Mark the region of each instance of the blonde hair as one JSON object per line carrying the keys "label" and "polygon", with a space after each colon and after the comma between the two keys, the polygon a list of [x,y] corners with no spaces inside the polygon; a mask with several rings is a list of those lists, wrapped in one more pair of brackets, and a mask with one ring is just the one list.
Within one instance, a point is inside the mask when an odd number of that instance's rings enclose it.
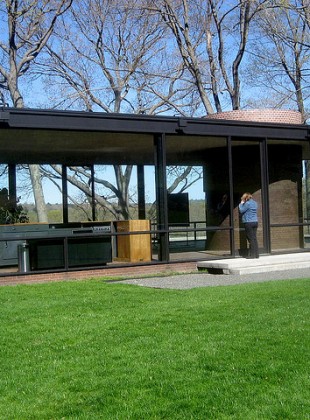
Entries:
{"label": "blonde hair", "polygon": [[242,196],[242,198],[241,196],[242,201],[247,201],[251,199],[252,198],[252,194],[248,192],[245,192]]}

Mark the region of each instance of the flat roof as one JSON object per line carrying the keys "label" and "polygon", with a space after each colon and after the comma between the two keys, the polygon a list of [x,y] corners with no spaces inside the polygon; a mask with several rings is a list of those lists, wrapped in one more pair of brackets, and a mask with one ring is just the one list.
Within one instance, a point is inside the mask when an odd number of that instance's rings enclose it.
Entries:
{"label": "flat roof", "polygon": [[[197,118],[188,118],[168,116],[158,116],[127,114],[111,114],[95,112],[45,110],[37,109],[21,109],[4,107],[0,109],[0,158],[2,163],[61,163],[65,164],[94,163],[117,164],[146,164],[154,162],[153,147],[154,136],[164,133],[176,154],[175,160],[180,161],[178,154],[178,144],[182,143],[182,147],[193,162],[200,159],[201,151],[207,148],[223,147],[224,141],[229,135],[235,140],[242,141],[265,138],[282,141],[286,144],[292,142],[310,140],[309,125],[297,125]],[[305,147],[307,156],[309,146]]]}

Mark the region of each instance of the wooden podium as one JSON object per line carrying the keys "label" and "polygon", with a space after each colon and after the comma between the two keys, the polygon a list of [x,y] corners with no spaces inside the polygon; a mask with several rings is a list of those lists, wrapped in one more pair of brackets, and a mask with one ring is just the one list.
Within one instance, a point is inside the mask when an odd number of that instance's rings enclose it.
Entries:
{"label": "wooden podium", "polygon": [[[117,235],[117,256],[115,259],[116,261],[137,262],[142,262],[151,261],[152,257],[151,248],[151,237],[150,233],[139,233],[135,234],[135,232],[150,231],[150,220],[129,220],[125,221],[115,221],[116,232],[120,233],[125,232],[123,233],[129,232],[128,234],[124,235]],[[130,232],[133,232],[131,235]]]}

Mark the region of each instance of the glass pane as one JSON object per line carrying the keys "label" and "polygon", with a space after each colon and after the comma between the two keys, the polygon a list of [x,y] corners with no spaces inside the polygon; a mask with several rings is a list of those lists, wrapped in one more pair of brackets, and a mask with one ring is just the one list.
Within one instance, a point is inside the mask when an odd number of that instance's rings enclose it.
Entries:
{"label": "glass pane", "polygon": [[40,165],[41,172],[42,176],[42,185],[43,193],[46,205],[47,214],[49,223],[63,223],[63,217],[62,176],[62,166],[54,164],[52,165]]}
{"label": "glass pane", "polygon": [[[304,235],[303,228],[297,225],[304,222],[304,216],[307,212],[306,193],[306,174],[303,167],[302,157],[303,149],[302,144],[295,142],[283,144],[276,141],[268,141],[269,191],[270,225],[271,224],[271,251],[292,250],[296,250],[304,247]],[[285,225],[297,224],[296,226],[285,226]]]}
{"label": "glass pane", "polygon": [[0,168],[0,224],[6,224],[8,220],[9,216],[9,194],[8,169],[7,165],[1,163]]}
{"label": "glass pane", "polygon": [[262,203],[261,180],[260,149],[259,142],[245,141],[232,141],[232,148],[233,180],[234,198],[233,196],[234,208],[234,215],[233,213],[235,230],[234,234],[235,246],[235,251],[244,257],[248,255],[249,245],[247,241],[243,225],[239,211],[239,205],[242,195],[247,192],[253,195],[254,200],[257,202],[258,206],[257,217],[258,215],[258,226],[257,235],[258,245],[260,250],[264,249],[263,226]]}
{"label": "glass pane", "polygon": [[[117,187],[115,176],[115,169],[117,168],[112,165],[95,165],[94,169],[95,179],[95,186],[96,208],[96,219],[99,220],[109,220],[107,221],[117,220],[121,213],[121,210],[118,205],[118,201],[117,197],[119,193]],[[126,212],[128,213],[128,208],[126,208]],[[121,166],[119,171],[122,171]]]}
{"label": "glass pane", "polygon": [[16,168],[16,191],[17,199],[18,203],[22,206],[28,218],[29,222],[34,223],[38,221],[33,192],[28,165],[18,165]]}
{"label": "glass pane", "polygon": [[[167,178],[169,221],[169,245],[172,259],[183,258],[186,251],[188,257],[200,259],[205,258],[207,253],[209,258],[214,252],[218,255],[225,255],[230,249],[230,240],[229,235],[230,217],[229,176],[227,142],[223,137],[214,139],[202,137],[169,137],[167,139]],[[222,234],[223,231],[214,228],[227,229],[226,234]]]}
{"label": "glass pane", "polygon": [[[43,201],[46,217],[49,223],[61,223],[63,218],[62,203],[62,199],[61,174],[62,170],[61,165],[39,165],[39,176],[40,174],[39,186],[41,184],[44,201]],[[32,184],[28,165],[18,165],[16,169],[17,198],[25,211],[29,220],[29,222],[34,223],[38,222],[38,217]]]}
{"label": "glass pane", "polygon": [[7,165],[3,164],[0,164],[0,189],[7,188],[8,190],[8,169]]}
{"label": "glass pane", "polygon": [[170,252],[176,253],[185,251],[187,252],[198,251],[206,248],[206,209],[205,194],[203,190],[203,166],[167,166],[168,202],[168,217],[170,234],[169,235]]}
{"label": "glass pane", "polygon": [[68,218],[69,222],[89,221],[93,220],[92,211],[92,183],[91,166],[71,166],[67,168],[67,177],[68,199]]}
{"label": "glass pane", "polygon": [[[95,188],[96,210],[96,220],[127,220],[140,218],[141,210],[139,211],[139,203],[138,172],[137,165],[118,166],[108,165],[95,165]],[[144,218],[151,219],[156,218],[155,193],[155,173],[154,166],[145,166],[141,168],[144,175],[144,186],[142,183],[141,188],[144,188],[143,194],[145,203],[140,204],[140,206],[145,206],[145,214]]]}
{"label": "glass pane", "polygon": [[271,227],[271,246],[273,251],[277,251],[288,250],[294,251],[299,249],[303,247],[303,226],[282,226],[280,227]]}
{"label": "glass pane", "polygon": [[149,165],[144,167],[145,190],[146,215],[147,219],[151,220],[151,224],[155,224],[156,222],[157,213],[156,204],[156,197],[155,168],[153,165]]}
{"label": "glass pane", "polygon": [[302,206],[302,149],[300,145],[284,145],[268,142],[269,185],[270,223],[274,224],[303,223]]}

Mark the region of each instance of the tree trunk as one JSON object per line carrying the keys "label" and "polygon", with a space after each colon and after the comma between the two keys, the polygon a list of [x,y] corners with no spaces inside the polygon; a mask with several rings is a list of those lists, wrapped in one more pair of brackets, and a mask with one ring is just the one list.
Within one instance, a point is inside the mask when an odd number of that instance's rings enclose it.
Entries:
{"label": "tree trunk", "polygon": [[40,169],[39,165],[29,165],[29,169],[31,181],[35,202],[35,204],[37,212],[38,222],[48,222],[48,218],[47,213],[44,197],[41,178]]}

